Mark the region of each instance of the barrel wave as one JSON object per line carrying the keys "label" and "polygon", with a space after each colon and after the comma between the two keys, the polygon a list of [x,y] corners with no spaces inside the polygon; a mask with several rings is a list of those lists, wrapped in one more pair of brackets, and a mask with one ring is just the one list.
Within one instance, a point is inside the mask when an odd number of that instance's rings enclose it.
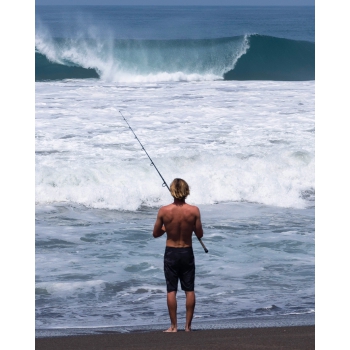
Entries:
{"label": "barrel wave", "polygon": [[36,37],[35,76],[37,81],[72,79],[101,79],[106,81],[125,82],[187,81],[196,80],[269,80],[298,81],[315,79],[315,42],[300,41],[259,35],[248,35],[225,38],[193,40],[101,40],[81,38],[71,39],[40,37],[40,32]]}
{"label": "barrel wave", "polygon": [[291,81],[315,80],[315,44],[311,42],[291,40],[265,36],[253,35],[249,37],[250,47],[246,54],[238,61],[234,69],[229,71],[224,74],[224,79],[229,80],[268,80]]}

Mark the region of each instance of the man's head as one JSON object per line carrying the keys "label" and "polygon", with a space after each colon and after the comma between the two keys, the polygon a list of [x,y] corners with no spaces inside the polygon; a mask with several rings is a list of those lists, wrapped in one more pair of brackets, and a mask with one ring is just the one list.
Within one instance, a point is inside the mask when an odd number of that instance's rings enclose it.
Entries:
{"label": "man's head", "polygon": [[190,190],[188,185],[187,182],[182,179],[178,178],[175,178],[172,182],[170,186],[170,190],[171,194],[175,199],[184,200],[185,200],[188,195],[190,194]]}

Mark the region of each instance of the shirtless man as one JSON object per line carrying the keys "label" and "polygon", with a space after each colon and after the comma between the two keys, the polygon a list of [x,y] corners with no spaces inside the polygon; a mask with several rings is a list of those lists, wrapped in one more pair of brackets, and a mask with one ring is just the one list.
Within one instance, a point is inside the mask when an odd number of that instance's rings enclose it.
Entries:
{"label": "shirtless man", "polygon": [[186,320],[185,331],[191,331],[191,326],[195,305],[194,278],[195,280],[195,264],[192,246],[192,232],[194,232],[198,238],[203,238],[203,232],[199,209],[195,206],[190,205],[185,202],[186,197],[190,194],[189,186],[184,180],[176,178],[171,184],[170,189],[171,195],[175,198],[172,204],[160,208],[154,227],[153,234],[155,238],[162,236],[165,232],[167,233],[166,246],[164,257],[164,271],[167,287],[167,302],[171,325],[165,332],[177,332],[177,303],[176,296],[178,284],[180,278],[181,288],[186,292]]}

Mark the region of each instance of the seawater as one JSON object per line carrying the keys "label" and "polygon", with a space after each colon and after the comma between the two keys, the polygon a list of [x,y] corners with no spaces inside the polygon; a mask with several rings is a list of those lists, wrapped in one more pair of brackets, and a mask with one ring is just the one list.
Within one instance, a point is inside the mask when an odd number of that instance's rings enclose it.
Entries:
{"label": "seawater", "polygon": [[[304,315],[310,323],[315,311],[314,296],[314,161],[314,81],[246,80],[226,80],[221,75],[204,76],[202,72],[176,72],[182,79],[174,79],[174,73],[163,69],[154,74],[131,72],[128,79],[118,77],[119,70],[112,70],[110,75],[79,79],[36,81],[36,331],[64,329],[66,333],[113,327],[126,331],[135,327],[151,329],[168,324],[162,259],[166,238],[153,239],[152,230],[159,206],[172,202],[171,198],[154,168],[122,118],[119,111],[126,117],[168,184],[176,177],[183,177],[190,185],[191,193],[187,201],[201,209],[204,232],[204,241],[210,252],[206,255],[197,240],[193,242],[196,261],[196,281],[197,303],[193,327],[213,327],[224,320],[230,322],[248,320],[244,325],[301,324]],[[42,39],[43,28],[61,38],[76,37],[79,24],[74,16],[68,18],[60,15],[62,9],[41,9],[41,22],[37,29],[38,38]],[[246,9],[246,23],[261,30],[258,34],[312,42],[308,30],[286,33],[282,22],[269,32],[263,25],[265,16]],[[176,31],[169,29],[164,39],[151,28],[165,16],[155,11],[154,19],[149,18],[149,24],[127,25],[125,21],[112,28],[124,28],[123,35],[132,39],[144,29],[147,39],[166,40],[176,37]],[[213,28],[224,36],[248,38],[242,23],[232,22],[213,10],[217,19],[222,18]],[[175,22],[191,16],[200,28],[199,17],[183,8],[175,8],[171,15]],[[92,10],[87,34],[102,25]],[[179,290],[179,323],[184,322],[184,295]],[[141,9],[128,9],[130,18],[140,16]],[[195,30],[189,30],[189,39],[203,39]],[[177,39],[187,39],[181,29]],[[63,33],[68,21],[73,28]],[[118,8],[107,18],[112,19]]]}
{"label": "seawater", "polygon": [[38,6],[36,13],[35,59],[36,63],[35,74],[37,81],[58,80],[69,78],[101,78],[106,81],[121,82],[132,82],[210,80],[220,79],[231,80],[315,80],[314,7],[263,8],[247,7],[68,7],[52,7]]}

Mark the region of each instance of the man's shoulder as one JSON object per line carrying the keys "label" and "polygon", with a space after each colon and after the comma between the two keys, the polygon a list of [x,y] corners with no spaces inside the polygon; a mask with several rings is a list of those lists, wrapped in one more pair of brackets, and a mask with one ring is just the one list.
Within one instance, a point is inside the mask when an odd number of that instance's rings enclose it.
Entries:
{"label": "man's shoulder", "polygon": [[186,203],[189,207],[197,209],[199,208],[197,206]]}
{"label": "man's shoulder", "polygon": [[199,213],[199,208],[197,206],[193,205],[187,204],[188,205],[188,209],[192,212],[195,213]]}
{"label": "man's shoulder", "polygon": [[[169,204],[164,206],[163,206],[159,209],[159,213],[160,213],[172,210],[174,208],[174,204],[172,203]],[[199,212],[199,208],[197,206],[188,204],[189,203],[185,203],[185,205],[186,209],[192,212],[200,213]]]}
{"label": "man's shoulder", "polygon": [[163,206],[159,209],[159,213],[165,212],[166,211],[170,209],[171,208],[171,204]]}

